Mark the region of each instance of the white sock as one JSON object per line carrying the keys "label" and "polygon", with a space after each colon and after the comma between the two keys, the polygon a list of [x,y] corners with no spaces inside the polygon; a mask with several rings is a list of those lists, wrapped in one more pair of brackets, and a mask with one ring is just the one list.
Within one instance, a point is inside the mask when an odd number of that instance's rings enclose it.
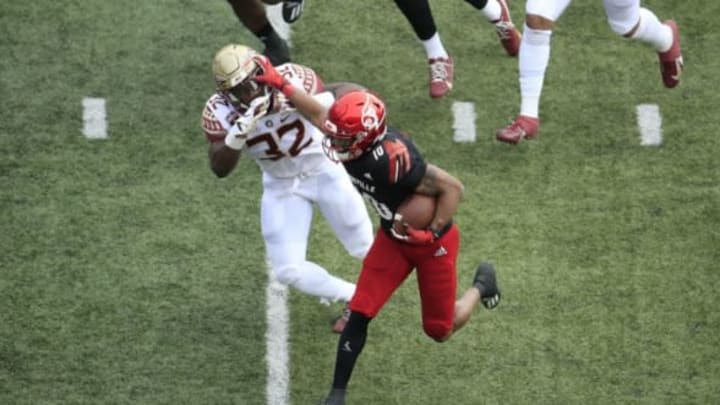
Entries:
{"label": "white sock", "polygon": [[656,15],[651,11],[642,7],[640,10],[640,18],[637,30],[635,32],[631,38],[652,44],[658,52],[665,52],[669,50],[673,43],[673,38],[672,31],[670,27],[660,22]]}
{"label": "white sock", "polygon": [[301,266],[299,277],[292,285],[300,291],[332,302],[341,301],[349,302],[355,290],[355,285],[344,280],[331,275],[327,270],[316,264],[306,260]]}
{"label": "white sock", "polygon": [[444,58],[448,58],[448,55],[442,43],[438,32],[436,32],[431,38],[422,42],[427,54],[428,59]]}
{"label": "white sock", "polygon": [[502,8],[497,0],[488,0],[485,7],[481,10],[484,16],[491,22],[497,22],[501,17]]}
{"label": "white sock", "polygon": [[539,117],[539,104],[545,73],[549,62],[550,52],[550,43],[552,31],[548,30],[537,30],[529,28],[525,24],[523,32],[522,40],[519,53],[519,77],[521,93],[521,110],[519,114],[535,118]]}

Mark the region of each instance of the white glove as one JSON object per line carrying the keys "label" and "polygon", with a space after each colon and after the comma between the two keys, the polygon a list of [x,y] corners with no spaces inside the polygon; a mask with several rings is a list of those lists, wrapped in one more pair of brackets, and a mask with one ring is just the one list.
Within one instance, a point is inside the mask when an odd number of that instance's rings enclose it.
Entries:
{"label": "white glove", "polygon": [[229,130],[224,141],[226,146],[235,150],[241,150],[245,144],[249,133],[254,130],[258,120],[267,114],[270,100],[271,94],[266,95],[252,100],[249,106],[243,115],[239,116]]}

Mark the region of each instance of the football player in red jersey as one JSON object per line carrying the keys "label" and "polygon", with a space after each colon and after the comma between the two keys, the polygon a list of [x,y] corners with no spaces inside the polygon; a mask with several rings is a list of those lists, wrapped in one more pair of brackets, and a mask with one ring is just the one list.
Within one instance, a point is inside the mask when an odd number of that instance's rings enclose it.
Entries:
{"label": "football player in red jersey", "polygon": [[[266,250],[275,279],[302,292],[319,298],[322,302],[349,301],[355,290],[354,284],[332,275],[324,268],[305,257],[314,209],[316,205],[350,255],[363,259],[373,241],[372,223],[362,198],[355,190],[348,175],[341,165],[327,158],[322,146],[323,133],[298,113],[284,95],[254,80],[255,75],[262,71],[262,67],[254,60],[261,55],[246,46],[231,44],[219,50],[212,61],[217,90],[206,102],[202,117],[202,129],[210,144],[209,155],[211,169],[219,177],[226,177],[234,170],[241,154],[253,158],[262,171],[261,228]],[[288,63],[277,68],[286,79],[298,86],[298,93],[307,93],[311,97],[321,97],[326,87],[312,69],[301,65]],[[333,331],[340,332],[346,321],[340,318],[333,327]],[[228,200],[228,208],[232,213],[236,204]]]}
{"label": "football player in red jersey", "polygon": [[[346,389],[356,361],[364,346],[370,321],[375,317],[394,292],[415,268],[421,300],[423,328],[426,334],[438,342],[445,341],[468,321],[477,304],[481,302],[489,310],[499,305],[500,295],[493,265],[482,262],[476,269],[472,285],[456,300],[457,281],[456,260],[459,248],[460,232],[452,220],[463,194],[463,186],[459,180],[437,166],[427,163],[411,139],[402,133],[387,126],[385,104],[369,91],[357,90],[340,95],[328,110],[315,100],[302,92],[278,73],[265,58],[259,56],[258,61],[263,67],[263,72],[255,79],[281,91],[303,115],[325,131],[324,148],[331,159],[342,162],[356,188],[368,199],[380,217],[380,228],[364,261],[355,292],[349,305],[349,319],[338,343],[332,389],[324,403],[328,405],[340,405],[345,403]],[[397,231],[396,210],[405,200],[416,193],[432,196],[437,200],[434,216],[427,229],[415,229],[406,225],[403,233]]]}
{"label": "football player in red jersey", "polygon": [[[510,125],[497,131],[496,138],[504,143],[517,144],[524,138],[533,139],[538,135],[540,125],[539,114],[539,106],[545,73],[549,63],[551,37],[555,22],[563,13],[571,0],[528,0],[526,4],[526,19],[523,38],[519,53],[519,78],[521,97],[520,113]],[[603,0],[609,25],[615,33],[624,37],[650,44],[658,53],[661,75],[664,85],[668,88],[673,88],[678,84],[683,67],[683,60],[679,40],[679,32],[677,23],[671,19],[661,23],[653,12],[640,6],[640,0]]]}
{"label": "football player in red jersey", "polygon": [[[278,34],[267,17],[266,12],[266,5],[279,4],[282,0],[228,0],[236,16],[246,28],[252,32],[265,46],[263,52],[271,61],[275,65],[279,65],[290,61],[289,48],[287,44]],[[298,3],[292,0],[288,0],[288,6],[294,7],[299,4],[300,6],[299,10],[302,11],[302,2]],[[283,2],[283,14],[285,15],[286,6]],[[299,18],[299,12],[296,17]]]}

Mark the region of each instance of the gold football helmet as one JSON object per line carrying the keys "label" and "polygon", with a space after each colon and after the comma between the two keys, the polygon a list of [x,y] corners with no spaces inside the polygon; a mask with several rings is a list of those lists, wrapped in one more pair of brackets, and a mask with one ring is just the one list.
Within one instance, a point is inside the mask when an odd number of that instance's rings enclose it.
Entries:
{"label": "gold football helmet", "polygon": [[213,62],[213,69],[217,89],[229,98],[232,103],[246,109],[255,98],[268,96],[271,91],[269,87],[255,81],[254,77],[261,72],[261,66],[253,59],[260,55],[252,49],[246,46],[234,44],[230,44],[219,50],[215,56]]}

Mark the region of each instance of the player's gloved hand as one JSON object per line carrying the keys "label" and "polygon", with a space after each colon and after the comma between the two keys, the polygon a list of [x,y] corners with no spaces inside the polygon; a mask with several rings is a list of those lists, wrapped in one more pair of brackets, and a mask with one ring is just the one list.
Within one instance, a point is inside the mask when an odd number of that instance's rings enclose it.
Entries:
{"label": "player's gloved hand", "polygon": [[224,140],[225,145],[229,148],[235,150],[242,150],[246,142],[248,133],[243,133],[239,131],[238,125],[233,125],[229,130]]}
{"label": "player's gloved hand", "polygon": [[268,113],[268,107],[271,95],[269,94],[252,100],[246,111],[238,117],[228,131],[224,141],[229,148],[236,150],[240,150],[244,147],[248,134],[255,128],[257,121]]}
{"label": "player's gloved hand", "polygon": [[254,77],[254,80],[258,82],[279,90],[287,97],[289,98],[294,90],[294,88],[274,67],[268,58],[263,55],[259,55],[253,58],[261,66],[261,72]]}
{"label": "player's gloved hand", "polygon": [[407,236],[406,240],[408,243],[421,245],[424,244],[432,244],[436,240],[435,235],[431,230],[427,229],[416,229],[406,224],[405,227],[405,232]]}
{"label": "player's gloved hand", "polygon": [[[395,223],[390,229],[392,234],[395,238],[411,244],[423,245],[426,244],[432,244],[436,239],[435,233],[429,229],[417,229],[397,219]],[[399,233],[396,229],[399,225],[404,231],[404,233]]]}

